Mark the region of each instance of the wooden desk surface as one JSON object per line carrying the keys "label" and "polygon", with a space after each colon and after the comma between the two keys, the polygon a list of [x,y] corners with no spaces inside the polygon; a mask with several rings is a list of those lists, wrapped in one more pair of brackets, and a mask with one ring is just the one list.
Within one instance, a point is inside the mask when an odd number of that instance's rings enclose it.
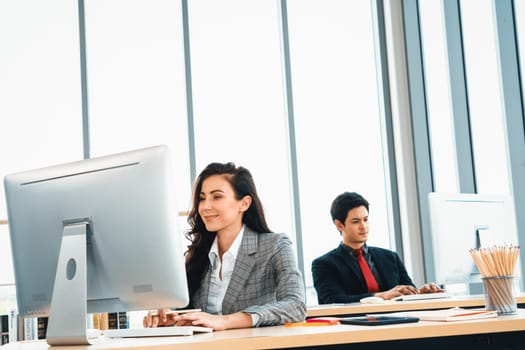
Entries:
{"label": "wooden desk surface", "polygon": [[[344,315],[353,315],[390,312],[402,311],[440,309],[456,307],[463,307],[467,308],[476,307],[484,307],[484,300],[483,295],[467,295],[465,296],[455,296],[448,298],[413,301],[387,301],[383,304],[363,304],[359,303],[341,304],[330,304],[313,306],[309,306],[307,310],[307,317],[333,316]],[[521,293],[517,295],[517,304],[525,304],[525,293]]]}
{"label": "wooden desk surface", "polygon": [[[422,321],[414,323],[380,326],[380,331],[375,327],[344,325],[309,327],[298,327],[288,328],[283,326],[254,328],[213,332],[187,336],[159,338],[115,339],[110,340],[102,339],[96,344],[90,346],[58,347],[63,350],[83,349],[87,350],[112,349],[193,349],[208,350],[257,349],[274,349],[290,347],[318,346],[332,344],[343,344],[415,339],[434,337],[525,331],[525,309],[519,309],[517,315],[501,316],[495,318],[470,321],[442,322],[436,322]],[[0,348],[3,350],[38,350],[47,349],[49,345],[43,340],[37,341],[10,343]]]}

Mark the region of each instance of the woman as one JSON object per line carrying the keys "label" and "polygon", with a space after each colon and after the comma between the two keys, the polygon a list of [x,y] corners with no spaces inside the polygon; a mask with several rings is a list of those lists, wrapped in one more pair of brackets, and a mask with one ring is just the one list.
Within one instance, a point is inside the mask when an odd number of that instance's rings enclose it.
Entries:
{"label": "woman", "polygon": [[164,312],[160,312],[157,320],[148,315],[143,322],[148,327],[160,325],[192,325],[208,327],[219,330],[282,324],[288,322],[296,322],[304,320],[306,313],[304,286],[300,273],[297,268],[290,241],[285,234],[272,233],[266,223],[262,205],[250,172],[245,168],[236,166],[232,163],[211,163],[201,173],[195,183],[192,207],[188,219],[191,229],[186,235],[191,242],[186,257],[187,274],[191,307],[203,309],[202,312],[168,315]]}

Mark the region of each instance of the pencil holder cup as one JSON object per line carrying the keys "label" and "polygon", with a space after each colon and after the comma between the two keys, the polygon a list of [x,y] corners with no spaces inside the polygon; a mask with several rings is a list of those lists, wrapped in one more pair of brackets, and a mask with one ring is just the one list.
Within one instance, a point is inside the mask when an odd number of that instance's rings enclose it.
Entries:
{"label": "pencil holder cup", "polygon": [[514,281],[514,276],[492,276],[488,277],[482,277],[484,290],[485,308],[488,310],[496,310],[499,315],[509,315],[517,313],[517,303],[514,291],[513,283]]}

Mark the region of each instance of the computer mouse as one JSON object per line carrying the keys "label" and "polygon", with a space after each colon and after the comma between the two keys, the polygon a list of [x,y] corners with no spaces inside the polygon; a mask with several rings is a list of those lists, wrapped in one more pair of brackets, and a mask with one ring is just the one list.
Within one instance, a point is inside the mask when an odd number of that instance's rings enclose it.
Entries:
{"label": "computer mouse", "polygon": [[385,300],[380,297],[372,296],[368,296],[370,297],[367,297],[360,299],[360,303],[367,304],[381,304],[385,302]]}

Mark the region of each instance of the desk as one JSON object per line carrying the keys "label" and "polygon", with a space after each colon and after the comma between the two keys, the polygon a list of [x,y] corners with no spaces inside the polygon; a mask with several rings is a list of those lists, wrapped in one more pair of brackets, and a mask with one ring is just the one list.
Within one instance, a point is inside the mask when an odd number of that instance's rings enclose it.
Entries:
{"label": "desk", "polygon": [[[471,308],[484,307],[484,299],[483,295],[467,295],[465,296],[456,296],[448,298],[413,301],[388,301],[383,304],[363,304],[359,303],[339,304],[330,304],[313,306],[309,306],[307,310],[307,317],[351,315],[404,311],[419,310],[442,309],[457,307]],[[517,296],[517,304],[525,304],[525,293],[519,293]]]}
{"label": "desk", "polygon": [[[415,323],[380,326],[373,327],[365,326],[340,325],[312,327],[299,327],[287,328],[283,326],[254,328],[213,332],[181,337],[103,340],[99,343],[91,346],[65,347],[57,347],[57,349],[109,350],[124,349],[130,350],[147,349],[163,350],[168,349],[230,350],[239,349],[271,349],[317,347],[327,346],[329,348],[343,344],[353,344],[352,349],[363,349],[367,348],[374,349],[398,348],[396,341],[406,342],[413,341],[425,342],[425,349],[439,349],[443,343],[436,347],[432,345],[446,337],[480,335],[487,334],[500,334],[519,339],[521,349],[525,338],[525,309],[519,309],[517,315],[501,316],[495,318],[470,321],[442,322],[434,322],[422,321]],[[44,340],[37,341],[10,343],[0,348],[3,350],[41,350],[49,348]],[[403,343],[403,349],[407,348],[410,343]],[[458,345],[457,338],[453,338],[454,344]],[[482,349],[489,349],[483,345]]]}

